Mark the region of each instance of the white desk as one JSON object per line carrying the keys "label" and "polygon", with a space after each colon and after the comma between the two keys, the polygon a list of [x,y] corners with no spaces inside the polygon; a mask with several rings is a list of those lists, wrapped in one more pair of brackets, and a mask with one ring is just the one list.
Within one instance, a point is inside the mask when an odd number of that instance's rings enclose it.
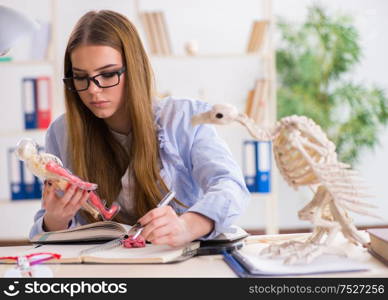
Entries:
{"label": "white desk", "polygon": [[[55,277],[70,277],[74,278],[93,277],[93,278],[100,277],[155,277],[159,278],[164,277],[176,278],[187,277],[201,277],[205,278],[216,277],[237,277],[224,261],[222,255],[214,255],[210,256],[204,256],[194,257],[188,260],[180,262],[167,264],[127,264],[123,265],[117,264],[60,264],[50,265]],[[388,277],[388,267],[376,259],[363,248],[354,246],[350,252],[350,256],[365,263],[369,266],[370,270],[362,272],[333,273],[327,274],[310,275],[305,277]],[[291,235],[277,235],[265,236],[252,236],[247,239],[246,247],[256,247],[258,241],[289,238]],[[4,247],[0,248],[1,255],[19,253],[20,247]],[[2,276],[6,270],[12,268],[13,265],[0,264],[0,276]],[[292,235],[293,236],[301,236],[301,234]]]}

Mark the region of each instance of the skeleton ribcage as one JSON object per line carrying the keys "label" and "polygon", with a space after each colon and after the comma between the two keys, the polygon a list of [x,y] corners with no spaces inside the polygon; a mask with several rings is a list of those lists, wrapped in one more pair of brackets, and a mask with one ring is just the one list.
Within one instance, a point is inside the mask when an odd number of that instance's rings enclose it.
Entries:
{"label": "skeleton ribcage", "polygon": [[276,130],[276,136],[273,141],[274,153],[275,159],[280,172],[285,180],[294,188],[305,185],[312,185],[320,183],[319,175],[316,168],[320,165],[335,163],[336,159],[335,147],[333,143],[329,141],[326,135],[312,120],[302,116],[292,116],[281,119],[278,123]]}

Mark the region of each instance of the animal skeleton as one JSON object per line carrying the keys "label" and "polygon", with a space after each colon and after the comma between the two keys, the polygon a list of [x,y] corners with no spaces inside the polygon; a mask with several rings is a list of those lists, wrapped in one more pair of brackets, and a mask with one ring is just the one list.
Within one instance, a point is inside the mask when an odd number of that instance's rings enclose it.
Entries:
{"label": "animal skeleton", "polygon": [[75,176],[65,169],[60,159],[52,154],[42,152],[38,153],[38,146],[32,139],[22,139],[17,145],[15,153],[18,158],[26,163],[27,168],[36,176],[43,180],[51,180],[56,188],[65,191],[69,183],[77,186],[81,189],[90,191],[88,201],[83,205],[83,209],[91,213],[96,219],[99,214],[106,220],[112,219],[118,212],[120,208],[117,203],[113,203],[110,209],[108,210],[103,202],[93,191],[97,189],[97,184],[86,182]]}
{"label": "animal skeleton", "polygon": [[285,257],[285,264],[308,263],[324,253],[344,254],[329,247],[338,232],[341,231],[345,238],[352,243],[366,246],[367,242],[358,232],[348,215],[348,211],[380,218],[366,210],[375,206],[360,200],[366,197],[371,197],[362,191],[366,188],[360,185],[361,181],[357,178],[358,174],[347,165],[338,161],[334,143],[330,141],[320,127],[312,120],[304,116],[290,116],[281,119],[274,128],[264,128],[260,127],[244,114],[239,113],[234,106],[227,104],[217,104],[209,111],[192,117],[192,125],[207,123],[225,125],[236,121],[246,127],[251,136],[260,141],[272,141],[275,160],[280,173],[289,185],[295,189],[301,186],[309,186],[315,193],[312,201],[299,211],[298,215],[301,220],[310,221],[314,226],[313,232],[306,241],[290,241],[279,244],[273,244],[263,250],[260,254],[268,254],[273,257],[278,256]]}

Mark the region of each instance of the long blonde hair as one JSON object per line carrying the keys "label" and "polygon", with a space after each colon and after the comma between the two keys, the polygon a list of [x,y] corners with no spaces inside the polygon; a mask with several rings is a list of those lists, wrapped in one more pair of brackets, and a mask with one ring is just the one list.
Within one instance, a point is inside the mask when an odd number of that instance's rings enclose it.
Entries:
{"label": "long blonde hair", "polygon": [[[124,92],[125,105],[124,109],[131,123],[132,139],[130,149],[126,149],[116,140],[103,120],[96,117],[82,102],[78,93],[65,89],[66,112],[68,136],[68,153],[72,169],[74,173],[84,179],[98,184],[98,193],[101,198],[106,199],[108,207],[117,198],[121,188],[121,179],[130,164],[133,168],[133,172],[135,181],[134,202],[135,217],[140,217],[157,205],[163,194],[167,192],[167,188],[160,176],[160,162],[156,129],[155,130],[152,104],[153,94],[153,77],[149,61],[136,29],[132,23],[124,16],[116,12],[105,10],[88,12],[79,20],[71,34],[66,49],[64,61],[64,73],[66,78],[72,76],[71,52],[80,45],[103,45],[112,47],[121,53],[126,70],[124,74],[126,78]],[[125,220],[118,214],[117,221],[126,223],[134,221]],[[81,213],[91,222],[95,220],[84,211]]]}

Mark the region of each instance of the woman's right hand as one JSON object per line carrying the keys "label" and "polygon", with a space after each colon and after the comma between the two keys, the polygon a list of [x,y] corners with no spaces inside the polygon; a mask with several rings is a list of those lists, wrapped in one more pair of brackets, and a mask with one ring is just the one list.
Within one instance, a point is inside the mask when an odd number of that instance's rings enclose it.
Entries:
{"label": "woman's right hand", "polygon": [[87,200],[89,196],[89,191],[79,189],[77,186],[69,184],[67,188],[62,197],[58,196],[56,192],[56,188],[53,183],[49,181],[45,181],[42,198],[43,204],[43,208],[45,209],[45,213],[43,221],[43,229],[46,231],[54,231],[67,229],[69,227],[69,223],[81,207]]}

